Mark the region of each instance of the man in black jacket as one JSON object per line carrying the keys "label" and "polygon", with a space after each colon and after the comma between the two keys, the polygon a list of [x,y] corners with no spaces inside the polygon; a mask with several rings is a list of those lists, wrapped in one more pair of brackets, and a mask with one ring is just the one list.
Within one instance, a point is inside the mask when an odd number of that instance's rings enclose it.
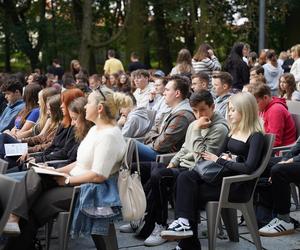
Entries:
{"label": "man in black jacket", "polygon": [[289,234],[294,232],[294,223],[292,223],[290,216],[290,208],[291,204],[290,199],[291,195],[290,184],[293,183],[300,183],[300,142],[299,139],[295,146],[276,164],[271,168],[270,182],[272,183],[271,187],[271,191],[273,202],[273,208],[275,213],[278,215],[265,226],[258,230],[261,236],[269,236],[269,237],[282,235]]}

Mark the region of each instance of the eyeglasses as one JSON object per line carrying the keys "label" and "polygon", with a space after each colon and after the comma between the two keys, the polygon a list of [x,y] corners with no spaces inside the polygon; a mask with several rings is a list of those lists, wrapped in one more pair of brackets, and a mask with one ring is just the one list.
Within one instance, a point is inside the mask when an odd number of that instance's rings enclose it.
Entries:
{"label": "eyeglasses", "polygon": [[98,90],[98,91],[101,95],[103,98],[105,102],[106,100],[106,98],[104,94],[101,90],[101,86],[99,86],[94,90]]}

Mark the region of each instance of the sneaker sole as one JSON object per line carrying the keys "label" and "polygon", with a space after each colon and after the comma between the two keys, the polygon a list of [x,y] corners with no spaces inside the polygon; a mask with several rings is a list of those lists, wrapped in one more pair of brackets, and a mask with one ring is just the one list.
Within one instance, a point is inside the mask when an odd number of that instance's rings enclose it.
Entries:
{"label": "sneaker sole", "polygon": [[286,235],[294,233],[295,230],[293,229],[289,230],[288,230],[281,232],[273,233],[259,232],[260,237],[261,236],[270,237],[274,237],[279,236]]}
{"label": "sneaker sole", "polygon": [[11,235],[11,236],[15,235],[19,235],[22,233],[19,231],[8,231],[4,230],[2,234],[5,235]]}
{"label": "sneaker sole", "polygon": [[136,232],[132,230],[132,231],[127,230],[129,231],[123,230],[119,230],[121,234],[122,233],[131,233],[132,234]]}
{"label": "sneaker sole", "polygon": [[123,228],[125,229],[119,228],[120,233],[135,233],[136,231],[136,229],[130,228]]}
{"label": "sneaker sole", "polygon": [[165,241],[157,243],[152,243],[144,242],[144,245],[149,247],[154,246],[156,246],[164,244],[166,241],[167,243],[167,240],[163,240]]}
{"label": "sneaker sole", "polygon": [[178,240],[188,238],[193,236],[193,232],[173,232],[163,233],[162,231],[161,236],[162,238],[170,241]]}

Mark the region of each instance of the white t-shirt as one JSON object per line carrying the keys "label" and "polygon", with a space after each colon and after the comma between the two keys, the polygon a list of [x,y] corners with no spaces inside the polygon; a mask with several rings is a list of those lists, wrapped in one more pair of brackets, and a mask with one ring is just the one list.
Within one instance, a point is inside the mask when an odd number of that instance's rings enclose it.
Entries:
{"label": "white t-shirt", "polygon": [[85,173],[90,170],[94,172],[107,178],[111,175],[119,171],[120,166],[125,153],[126,148],[126,144],[120,129],[117,126],[100,130],[99,132],[96,127],[97,126],[93,126],[80,144],[77,154],[77,162],[75,167],[71,170],[70,175],[75,176],[81,175]]}

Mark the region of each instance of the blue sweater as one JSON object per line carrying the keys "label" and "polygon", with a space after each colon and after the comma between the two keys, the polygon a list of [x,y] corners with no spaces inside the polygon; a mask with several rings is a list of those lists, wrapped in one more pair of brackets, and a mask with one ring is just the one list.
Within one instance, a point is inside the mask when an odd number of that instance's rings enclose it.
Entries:
{"label": "blue sweater", "polygon": [[14,126],[14,121],[18,113],[25,107],[25,102],[24,104],[23,100],[19,100],[13,104],[8,104],[7,106],[0,117],[0,132],[2,132],[8,129],[12,129]]}

